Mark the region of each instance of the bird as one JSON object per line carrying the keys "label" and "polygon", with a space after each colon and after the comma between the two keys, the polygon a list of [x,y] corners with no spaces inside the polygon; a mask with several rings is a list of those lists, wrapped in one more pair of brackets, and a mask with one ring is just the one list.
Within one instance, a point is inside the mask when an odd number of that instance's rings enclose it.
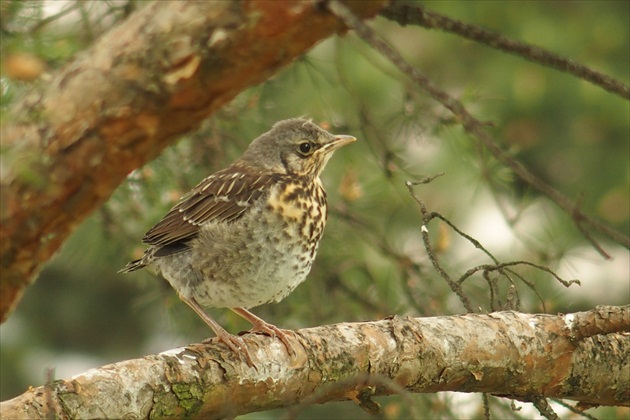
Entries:
{"label": "bird", "polygon": [[279,338],[290,354],[296,354],[287,337],[287,332],[261,319],[248,310],[263,304],[281,301],[306,279],[315,258],[327,218],[327,201],[320,175],[334,151],[357,140],[352,136],[331,134],[308,119],[295,118],[276,122],[270,130],[253,140],[243,154],[229,166],[205,178],[182,198],[141,240],[148,245],[141,258],[127,264],[120,272],[127,273],[143,268],[167,280],[180,297],[214,332],[219,341],[225,343],[231,350],[244,356],[249,364],[253,362],[241,337],[231,334],[209,316],[203,307],[228,308],[252,324],[251,333],[261,333]]}

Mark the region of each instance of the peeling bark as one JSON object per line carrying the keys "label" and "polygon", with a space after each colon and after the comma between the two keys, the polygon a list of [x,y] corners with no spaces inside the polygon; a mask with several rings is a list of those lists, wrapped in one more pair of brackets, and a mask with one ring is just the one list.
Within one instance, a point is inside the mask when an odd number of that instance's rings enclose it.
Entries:
{"label": "peeling bark", "polygon": [[[630,306],[618,307],[599,307],[592,311],[563,315],[535,315],[512,312],[426,318],[399,317],[373,322],[339,324],[299,330],[290,336],[298,355],[290,357],[280,341],[266,336],[247,334],[243,337],[254,359],[255,367],[251,367],[223,345],[195,344],[139,359],[126,361],[91,370],[68,380],[60,380],[29,391],[0,405],[1,418],[95,418],[201,417],[219,418],[289,406],[352,399],[368,407],[371,395],[387,395],[400,392],[431,393],[440,391],[485,392],[528,401],[548,397],[576,400],[585,405],[630,405]],[[367,395],[363,390],[373,387]]]}
{"label": "peeling bark", "polygon": [[[206,117],[246,88],[263,81],[321,40],[344,28],[338,20],[313,0],[271,1],[157,1],[142,8],[67,65],[46,85],[30,94],[12,110],[12,116],[2,128],[2,169],[1,174],[0,255],[2,275],[0,283],[0,318],[3,323],[17,303],[24,289],[77,225],[92,211],[102,204],[131,171],[154,157],[180,134],[193,129]],[[348,6],[363,18],[373,16],[387,1],[348,2]]]}

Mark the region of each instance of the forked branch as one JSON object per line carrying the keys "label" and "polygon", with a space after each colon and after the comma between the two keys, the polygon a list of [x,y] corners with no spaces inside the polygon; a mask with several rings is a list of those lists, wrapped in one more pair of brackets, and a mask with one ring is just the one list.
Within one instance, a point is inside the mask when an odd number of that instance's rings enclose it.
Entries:
{"label": "forked branch", "polygon": [[335,14],[349,27],[355,30],[359,37],[384,56],[419,87],[451,112],[471,136],[482,144],[498,160],[508,167],[527,184],[544,194],[572,218],[576,226],[599,253],[606,258],[611,258],[589,232],[593,230],[630,249],[630,237],[583,213],[576,202],[570,199],[556,189],[539,178],[507,152],[500,147],[488,133],[483,123],[472,116],[461,102],[457,100],[435,85],[432,80],[406,61],[399,53],[384,41],[367,25],[342,3],[336,0],[330,0],[327,4],[330,10]]}

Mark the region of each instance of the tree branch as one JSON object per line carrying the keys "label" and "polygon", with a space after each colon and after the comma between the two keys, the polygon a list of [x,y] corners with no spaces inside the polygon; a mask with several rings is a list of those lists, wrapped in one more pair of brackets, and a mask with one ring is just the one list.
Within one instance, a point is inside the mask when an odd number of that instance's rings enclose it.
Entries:
{"label": "tree branch", "polygon": [[437,29],[453,33],[488,46],[555,69],[559,71],[568,73],[602,88],[625,99],[630,99],[630,88],[619,80],[591,69],[572,60],[560,56],[542,48],[522,42],[512,40],[502,35],[484,29],[478,26],[466,23],[423,8],[425,7],[396,2],[381,10],[380,15],[397,22],[401,25],[414,24],[430,29]]}
{"label": "tree branch", "polygon": [[246,334],[243,338],[255,360],[255,367],[251,367],[223,345],[197,344],[94,369],[67,380],[59,380],[29,391],[0,405],[1,418],[105,418],[191,417],[220,418],[300,404],[354,399],[364,406],[374,408],[369,399],[371,395],[387,395],[400,392],[431,393],[440,391],[485,392],[539,403],[549,397],[575,400],[588,405],[630,405],[630,306],[618,307],[599,307],[591,311],[564,315],[535,315],[512,312],[426,318],[396,317],[375,322],[347,323],[297,330],[291,339],[298,354],[292,358],[279,340],[265,336]]}
{"label": "tree branch", "polygon": [[355,30],[358,36],[379,52],[415,83],[424,91],[450,111],[461,124],[467,133],[477,140],[498,160],[510,168],[514,174],[526,183],[546,196],[571,217],[576,227],[582,232],[585,239],[605,258],[611,258],[592,237],[589,228],[630,249],[630,236],[614,229],[598,220],[583,213],[576,202],[567,197],[552,186],[544,182],[497,144],[480,121],[473,117],[463,104],[439,88],[425,75],[406,61],[401,55],[384,41],[365,24],[349,9],[342,3],[337,0],[330,0],[327,4],[329,9],[345,22],[348,27]]}
{"label": "tree branch", "polygon": [[[43,86],[30,94],[12,110],[12,117],[3,119],[1,177],[0,255],[2,274],[0,284],[0,319],[4,321],[42,265],[59,247],[77,225],[92,211],[100,206],[131,171],[154,157],[179,135],[194,128],[206,117],[246,88],[261,82],[323,39],[342,29],[344,24],[312,0],[270,2],[232,0],[207,2],[191,1],[165,2],[157,1],[142,8],[101,38]],[[387,1],[347,3],[362,18],[373,16]]]}

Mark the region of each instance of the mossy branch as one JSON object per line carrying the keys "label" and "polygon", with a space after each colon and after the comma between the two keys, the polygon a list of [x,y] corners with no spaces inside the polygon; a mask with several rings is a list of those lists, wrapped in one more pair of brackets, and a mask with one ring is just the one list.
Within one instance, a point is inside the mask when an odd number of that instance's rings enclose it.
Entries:
{"label": "mossy branch", "polygon": [[342,400],[353,400],[368,410],[377,410],[370,397],[398,393],[432,393],[442,391],[481,392],[529,401],[557,398],[579,401],[581,406],[630,405],[630,306],[618,307],[598,307],[591,311],[562,315],[535,315],[509,311],[484,314],[422,318],[396,317],[375,322],[345,323],[298,330],[290,335],[298,355],[290,357],[281,341],[266,336],[247,334],[242,337],[256,360],[253,368],[222,344],[196,344],[94,369],[66,380],[58,380],[25,393],[0,405],[2,418],[125,418],[174,417],[223,418],[251,412]]}

